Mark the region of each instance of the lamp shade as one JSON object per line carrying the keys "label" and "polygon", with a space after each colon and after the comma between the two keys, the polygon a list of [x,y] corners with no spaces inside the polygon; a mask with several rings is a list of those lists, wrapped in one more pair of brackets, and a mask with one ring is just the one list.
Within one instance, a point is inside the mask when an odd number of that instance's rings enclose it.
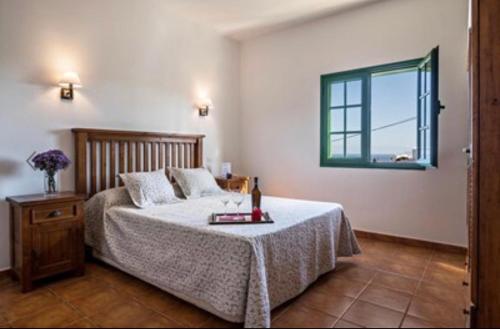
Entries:
{"label": "lamp shade", "polygon": [[214,106],[212,100],[207,98],[202,99],[198,100],[197,105],[198,108],[204,108],[213,109]]}
{"label": "lamp shade", "polygon": [[79,76],[76,72],[66,72],[63,76],[59,82],[59,86],[65,88],[69,88],[71,84],[74,88],[78,88],[82,87],[81,82]]}

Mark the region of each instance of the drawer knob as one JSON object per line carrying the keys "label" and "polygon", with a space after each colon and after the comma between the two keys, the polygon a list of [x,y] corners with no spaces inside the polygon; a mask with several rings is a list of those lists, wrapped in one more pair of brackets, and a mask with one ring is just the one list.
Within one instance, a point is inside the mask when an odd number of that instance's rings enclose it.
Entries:
{"label": "drawer knob", "polygon": [[59,210],[54,210],[56,211],[51,211],[53,212],[49,213],[48,217],[51,218],[56,218],[61,216],[62,214],[63,213]]}

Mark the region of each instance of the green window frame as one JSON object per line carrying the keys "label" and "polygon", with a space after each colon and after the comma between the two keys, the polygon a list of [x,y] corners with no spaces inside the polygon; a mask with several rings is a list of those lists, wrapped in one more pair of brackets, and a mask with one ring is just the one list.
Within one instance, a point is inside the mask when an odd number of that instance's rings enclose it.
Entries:
{"label": "green window frame", "polygon": [[[438,117],[442,107],[439,100],[439,46],[430,52],[430,54],[423,58],[330,74],[321,76],[321,167],[336,167],[425,170],[430,167],[438,167]],[[415,101],[417,102],[417,123],[415,128],[417,136],[417,162],[400,162],[376,163],[371,161],[371,76],[394,72],[399,70],[416,70],[418,75]],[[358,102],[352,102],[347,85],[354,83],[360,87],[361,97]],[[350,116],[357,118],[359,113],[354,112],[360,112],[360,129],[352,130]],[[354,153],[348,153],[349,143],[360,147],[360,152]],[[337,147],[331,148],[335,142]],[[341,146],[343,142],[343,153]]]}

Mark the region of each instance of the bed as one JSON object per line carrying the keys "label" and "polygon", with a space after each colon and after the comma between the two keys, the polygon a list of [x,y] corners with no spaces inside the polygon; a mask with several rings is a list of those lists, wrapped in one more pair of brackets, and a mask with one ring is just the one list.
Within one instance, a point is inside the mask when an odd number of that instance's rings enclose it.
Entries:
{"label": "bed", "polygon": [[[220,212],[223,207],[218,195],[182,201],[172,204],[144,209],[135,208],[123,187],[119,189],[119,182],[113,178],[118,172],[147,171],[165,168],[167,176],[170,167],[196,168],[203,165],[203,135],[180,135],[77,129],[74,130],[76,147],[76,184],[78,192],[86,194],[89,198],[86,207],[86,243],[92,247],[95,257],[230,322],[245,323],[245,327],[270,327],[270,311],[300,294],[322,275],[335,269],[337,257],[346,257],[360,253],[356,239],[341,204],[326,203],[268,197],[263,197],[263,208],[270,213],[275,223],[271,225],[219,226],[208,226],[208,218],[214,212]],[[250,199],[246,198],[243,209],[250,208]]]}

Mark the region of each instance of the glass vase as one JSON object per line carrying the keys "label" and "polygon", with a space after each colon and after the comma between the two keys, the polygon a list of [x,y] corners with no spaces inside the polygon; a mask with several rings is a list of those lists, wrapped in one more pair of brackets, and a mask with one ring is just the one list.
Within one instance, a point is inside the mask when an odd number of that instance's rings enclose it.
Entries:
{"label": "glass vase", "polygon": [[47,173],[46,171],[45,176],[44,183],[45,193],[48,194],[54,194],[58,192],[57,186],[57,182],[56,173]]}

